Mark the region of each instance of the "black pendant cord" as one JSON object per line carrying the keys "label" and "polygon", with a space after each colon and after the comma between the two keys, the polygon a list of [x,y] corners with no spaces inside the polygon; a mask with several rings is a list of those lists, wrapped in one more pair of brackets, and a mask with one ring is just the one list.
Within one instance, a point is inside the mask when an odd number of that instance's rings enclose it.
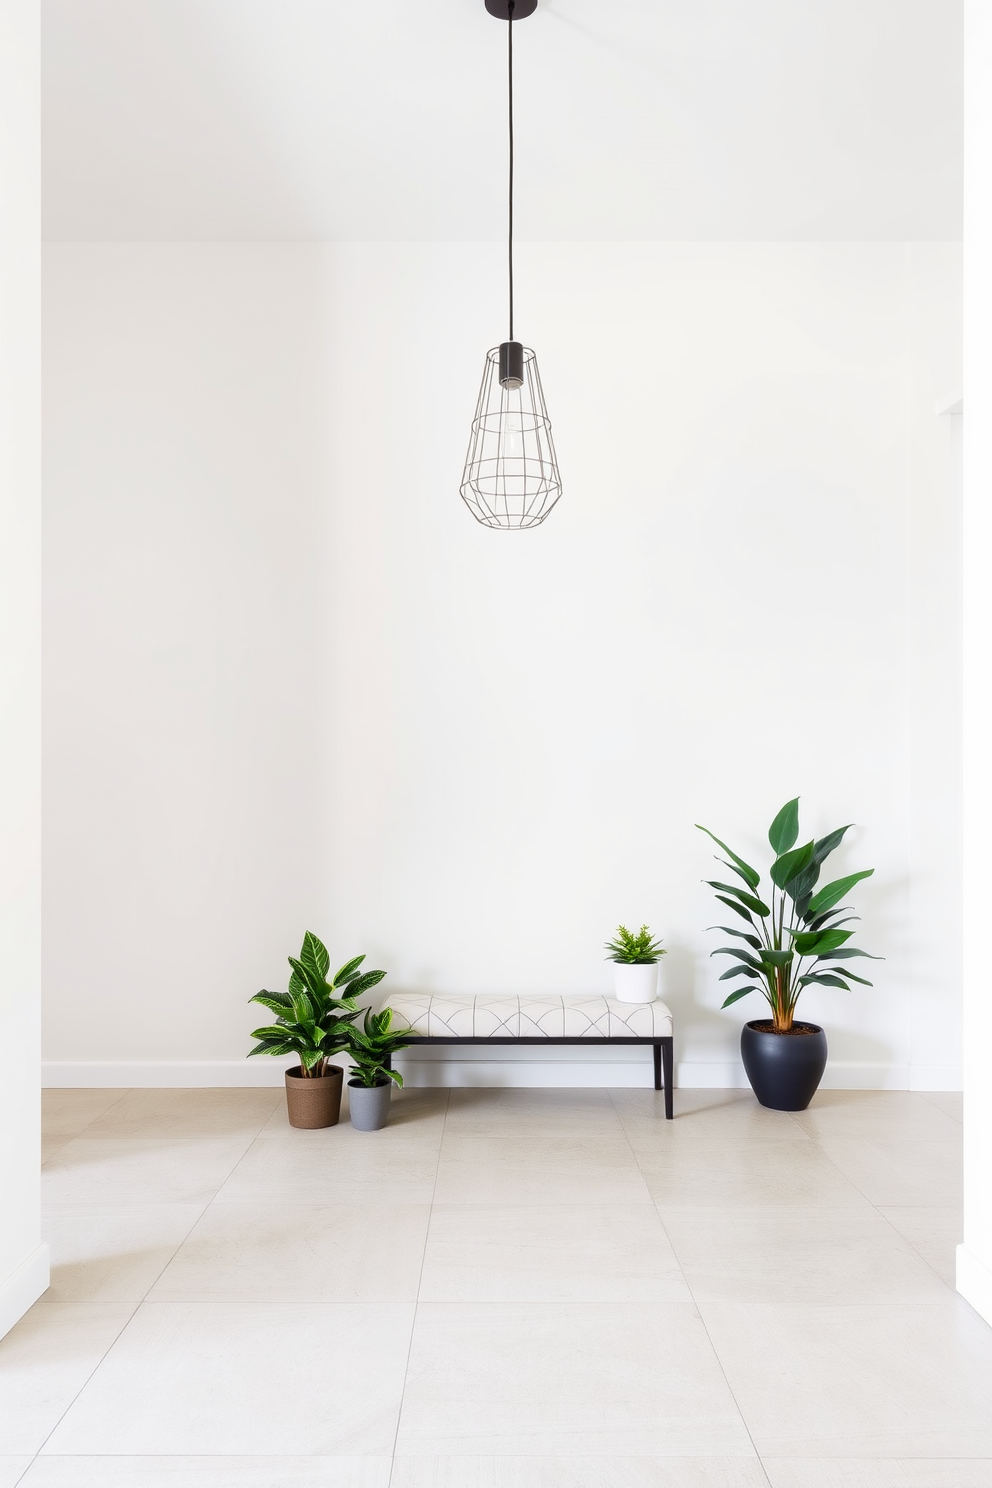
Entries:
{"label": "black pendant cord", "polygon": [[514,5],[514,0],[509,0],[508,9],[508,115],[509,161],[508,216],[508,274],[509,296],[509,341],[513,342],[514,300],[513,259],[513,197],[514,175],[513,84],[513,67],[512,28]]}

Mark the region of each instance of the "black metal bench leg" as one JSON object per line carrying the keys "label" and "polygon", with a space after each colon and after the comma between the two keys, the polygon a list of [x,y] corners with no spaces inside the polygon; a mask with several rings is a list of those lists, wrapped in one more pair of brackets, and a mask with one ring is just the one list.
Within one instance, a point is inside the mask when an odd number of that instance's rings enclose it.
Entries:
{"label": "black metal bench leg", "polygon": [[652,1045],[653,1051],[654,1077],[654,1090],[661,1091],[662,1084],[661,1045],[657,1042]]}
{"label": "black metal bench leg", "polygon": [[673,1104],[673,1083],[674,1077],[673,1038],[669,1037],[662,1042],[661,1053],[664,1065],[664,1077],[665,1109],[666,1119],[672,1120],[674,1115]]}

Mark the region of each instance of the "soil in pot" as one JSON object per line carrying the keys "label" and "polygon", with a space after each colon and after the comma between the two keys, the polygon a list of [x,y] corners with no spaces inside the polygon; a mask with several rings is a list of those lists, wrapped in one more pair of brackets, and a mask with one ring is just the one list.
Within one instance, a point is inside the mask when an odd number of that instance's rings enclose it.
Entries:
{"label": "soil in pot", "polygon": [[744,1067],[759,1103],[769,1108],[786,1111],[799,1111],[807,1108],[820,1083],[827,1059],[827,1041],[822,1026],[796,1022],[789,1032],[775,1032],[770,1020],[754,1020],[743,1027],[741,1037],[741,1050]]}
{"label": "soil in pot", "polygon": [[383,1083],[369,1087],[355,1080],[348,1080],[351,1123],[357,1129],[363,1131],[375,1131],[384,1127],[388,1118],[393,1081],[387,1079]]}
{"label": "soil in pot", "polygon": [[299,1067],[287,1070],[285,1076],[288,1118],[291,1126],[304,1129],[316,1129],[336,1125],[339,1119],[343,1080],[342,1067],[327,1066],[323,1075],[315,1078],[303,1076]]}

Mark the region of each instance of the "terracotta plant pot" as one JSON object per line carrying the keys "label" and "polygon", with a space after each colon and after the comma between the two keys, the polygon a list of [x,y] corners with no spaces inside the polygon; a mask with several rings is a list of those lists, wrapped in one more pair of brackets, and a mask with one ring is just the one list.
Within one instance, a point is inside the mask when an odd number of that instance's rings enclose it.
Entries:
{"label": "terracotta plant pot", "polygon": [[336,1125],[339,1120],[343,1078],[343,1068],[328,1065],[323,1075],[316,1078],[304,1078],[299,1067],[285,1071],[288,1118],[291,1126],[303,1129],[316,1129]]}
{"label": "terracotta plant pot", "polygon": [[799,1111],[807,1108],[820,1083],[827,1060],[827,1039],[820,1025],[796,1021],[791,1033],[775,1033],[768,1020],[753,1020],[742,1028],[741,1047],[743,1063],[756,1097],[763,1106],[782,1111]]}
{"label": "terracotta plant pot", "polygon": [[388,1119],[389,1109],[393,1082],[388,1079],[378,1086],[366,1087],[353,1079],[348,1081],[351,1122],[356,1129],[363,1131],[375,1131],[384,1127]]}

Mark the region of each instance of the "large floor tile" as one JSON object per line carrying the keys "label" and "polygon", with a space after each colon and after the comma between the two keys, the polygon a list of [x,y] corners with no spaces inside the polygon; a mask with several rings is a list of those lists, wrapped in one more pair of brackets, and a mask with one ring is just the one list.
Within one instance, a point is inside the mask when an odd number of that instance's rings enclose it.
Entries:
{"label": "large floor tile", "polygon": [[946,1207],[880,1207],[879,1212],[908,1242],[921,1257],[948,1286],[954,1287],[956,1283],[956,1249],[963,1239],[963,1212],[957,1205]]}
{"label": "large floor tile", "polygon": [[396,1458],[390,1488],[768,1488],[768,1481],[757,1458],[660,1457],[584,1457],[569,1455],[552,1457],[513,1456]]}
{"label": "large floor tile", "polygon": [[203,1205],[165,1204],[124,1206],[106,1205],[45,1208],[42,1231],[51,1248],[51,1286],[45,1298],[49,1301],[141,1302],[203,1212]]}
{"label": "large floor tile", "polygon": [[675,1120],[666,1122],[663,1093],[649,1090],[619,1090],[611,1092],[618,1114],[631,1145],[637,1150],[653,1150],[668,1143],[699,1144],[711,1143],[752,1145],[756,1143],[809,1142],[809,1136],[795,1121],[791,1113],[773,1111],[761,1106],[749,1090],[687,1090],[675,1092]]}
{"label": "large floor tile", "polygon": [[131,1090],[93,1121],[86,1130],[87,1137],[146,1138],[194,1138],[232,1136],[255,1137],[285,1097],[281,1091],[270,1089],[137,1089]]}
{"label": "large floor tile", "polygon": [[912,1141],[959,1144],[961,1140],[960,1122],[939,1109],[925,1094],[905,1091],[847,1091],[819,1091],[806,1111],[794,1113],[794,1121],[814,1139],[852,1139]]}
{"label": "large floor tile", "polygon": [[615,1456],[751,1455],[752,1447],[702,1323],[690,1306],[679,1304],[421,1304],[418,1309],[397,1444],[397,1456]]}
{"label": "large floor tile", "polygon": [[441,1148],[441,1159],[450,1162],[467,1162],[491,1172],[507,1167],[518,1169],[529,1166],[544,1168],[594,1170],[605,1167],[629,1168],[632,1173],[638,1170],[625,1134],[618,1129],[615,1134],[571,1133],[563,1131],[505,1134],[453,1133],[449,1128],[445,1133]]}
{"label": "large floor tile", "polygon": [[797,1207],[730,1208],[722,1210],[660,1206],[661,1218],[696,1299],[736,1302],[785,1303],[862,1303],[947,1302],[947,1288],[907,1242],[873,1209],[805,1209]]}
{"label": "large floor tile", "polygon": [[316,1455],[384,1455],[392,1449],[413,1314],[413,1306],[364,1304],[357,1306],[145,1303],[53,1433],[44,1450],[59,1455],[157,1454],[245,1456],[298,1453],[303,1443]]}
{"label": "large floor tile", "polygon": [[788,1306],[700,1303],[709,1332],[761,1457],[991,1457],[992,1449],[992,1331],[958,1298],[944,1305]]}
{"label": "large floor tile", "polygon": [[15,1488],[32,1462],[32,1456],[0,1456],[0,1488]]}
{"label": "large floor tile", "polygon": [[150,1300],[217,1302],[416,1302],[430,1212],[429,1205],[344,1202],[327,1206],[281,1202],[275,1205],[218,1203],[208,1209],[152,1289]]}
{"label": "large floor tile", "polygon": [[25,1488],[389,1488],[391,1460],[389,1456],[282,1456],[261,1457],[201,1456],[44,1456],[37,1458],[23,1482]]}
{"label": "large floor tile", "polygon": [[130,1306],[106,1304],[63,1304],[40,1301],[0,1342],[0,1455],[32,1454],[38,1450],[126,1325],[134,1310]]}
{"label": "large floor tile", "polygon": [[852,1461],[830,1459],[785,1459],[765,1458],[763,1464],[770,1488],[988,1488],[992,1483],[992,1459],[894,1460],[864,1458]]}
{"label": "large floor tile", "polygon": [[196,1140],[90,1138],[82,1137],[71,1140],[43,1169],[42,1186],[43,1203],[61,1206],[103,1204],[129,1205],[165,1202],[202,1205],[208,1202],[242,1159],[249,1143],[247,1138],[215,1137]]}
{"label": "large floor tile", "polygon": [[530,1088],[526,1089],[454,1089],[450,1091],[446,1127],[451,1134],[512,1135],[534,1135],[549,1133],[616,1135],[621,1131],[618,1118],[608,1089]]}
{"label": "large floor tile", "polygon": [[380,1140],[386,1133],[364,1133],[343,1127],[330,1129],[336,1135],[323,1143],[271,1137],[257,1139],[219,1192],[217,1202],[301,1203],[371,1202],[430,1203],[438,1164],[437,1143],[426,1144],[407,1138]]}
{"label": "large floor tile", "polygon": [[[448,1094],[446,1090],[424,1089],[395,1089],[392,1093],[388,1123],[382,1132],[373,1134],[379,1141],[395,1141],[400,1137],[421,1138],[436,1146],[440,1138],[440,1129],[444,1122]],[[261,1137],[291,1138],[295,1140],[331,1140],[350,1128],[348,1089],[344,1086],[340,1121],[336,1127],[310,1130],[295,1128],[289,1124],[284,1094],[259,1133]]]}
{"label": "large floor tile", "polygon": [[653,1198],[661,1205],[713,1207],[770,1205],[809,1208],[868,1208],[867,1201],[854,1183],[844,1176],[815,1143],[789,1141],[780,1143],[764,1142],[748,1149],[710,1144],[697,1148],[678,1144],[662,1149],[638,1151],[637,1157]]}
{"label": "large floor tile", "polygon": [[961,1204],[962,1194],[962,1154],[959,1134],[958,1143],[903,1140],[822,1138],[817,1141],[821,1149],[871,1203],[880,1206],[925,1206],[948,1207]]}
{"label": "large floor tile", "polygon": [[421,1301],[446,1302],[661,1301],[670,1295],[671,1278],[682,1275],[653,1203],[645,1202],[637,1205],[467,1206],[434,1205],[420,1291]]}
{"label": "large floor tile", "polygon": [[959,1091],[952,1092],[925,1092],[925,1098],[940,1110],[960,1123],[963,1122],[963,1093]]}
{"label": "large floor tile", "polygon": [[591,1194],[603,1206],[641,1204],[650,1197],[648,1187],[633,1161],[611,1165],[536,1163],[517,1165],[505,1162],[489,1167],[472,1160],[452,1161],[442,1158],[437,1168],[435,1203],[449,1205],[515,1205],[588,1204]]}
{"label": "large floor tile", "polygon": [[129,1093],[126,1089],[43,1089],[41,1093],[41,1126],[43,1135],[50,1137],[62,1135],[77,1136],[95,1120],[104,1114]]}

